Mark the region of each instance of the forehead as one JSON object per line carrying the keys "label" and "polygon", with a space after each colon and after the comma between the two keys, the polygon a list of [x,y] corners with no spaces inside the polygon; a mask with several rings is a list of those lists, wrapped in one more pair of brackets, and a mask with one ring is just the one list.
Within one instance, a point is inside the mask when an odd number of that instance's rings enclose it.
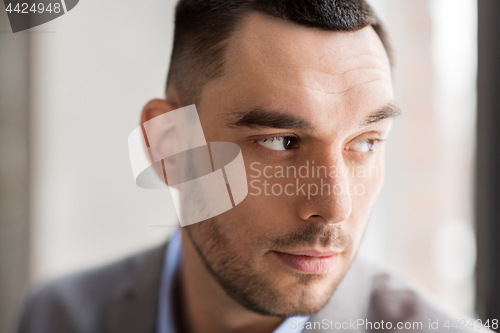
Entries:
{"label": "forehead", "polygon": [[303,113],[305,117],[313,116],[318,120],[322,118],[329,119],[333,111],[341,118],[352,119],[390,102],[392,98],[392,86],[389,61],[382,43],[373,29],[369,27],[353,32],[334,32],[306,27],[254,12],[246,18],[231,38],[226,51],[225,66],[225,75],[207,84],[201,98],[215,102],[210,95],[216,91],[225,91],[217,94],[219,103],[221,99],[227,108],[232,109],[238,105],[250,107],[256,104],[261,107],[284,110],[294,113]]}
{"label": "forehead", "polygon": [[389,61],[382,43],[373,29],[369,27],[353,32],[334,32],[305,27],[263,14],[253,13],[246,18],[239,29],[234,35],[228,51],[227,64],[229,70],[239,64],[258,68],[265,67],[269,70],[282,66],[290,68],[307,68],[322,72],[325,76],[341,74],[348,70],[354,70],[358,68],[369,68],[390,73]]}

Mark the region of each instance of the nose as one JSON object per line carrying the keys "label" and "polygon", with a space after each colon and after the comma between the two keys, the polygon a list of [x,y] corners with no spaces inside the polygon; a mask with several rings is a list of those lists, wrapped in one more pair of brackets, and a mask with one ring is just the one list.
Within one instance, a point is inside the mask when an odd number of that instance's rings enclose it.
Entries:
{"label": "nose", "polygon": [[320,222],[333,225],[347,220],[352,211],[352,200],[349,185],[348,168],[343,162],[342,157],[334,157],[327,160],[323,160],[323,164],[317,162],[309,166],[315,171],[310,173],[314,176],[308,179],[301,179],[305,184],[306,195],[299,196],[297,207],[299,217],[303,220],[309,222]]}

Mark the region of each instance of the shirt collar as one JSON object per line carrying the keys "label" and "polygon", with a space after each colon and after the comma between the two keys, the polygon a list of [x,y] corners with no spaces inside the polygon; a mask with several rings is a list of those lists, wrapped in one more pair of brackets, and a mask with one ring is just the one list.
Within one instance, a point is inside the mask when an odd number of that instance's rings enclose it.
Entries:
{"label": "shirt collar", "polygon": [[179,271],[180,263],[182,256],[181,239],[180,230],[176,230],[172,236],[168,244],[164,258],[164,263],[161,277],[157,321],[157,333],[176,333],[175,322],[175,318],[173,310],[173,293],[174,283]]}
{"label": "shirt collar", "polygon": [[[178,276],[180,264],[182,257],[182,251],[180,230],[176,230],[170,240],[166,250],[161,280],[157,321],[157,333],[176,333],[175,322],[175,315],[173,309],[174,282]],[[294,316],[286,319],[273,333],[298,333],[303,331],[296,323],[304,323],[311,317],[307,316]]]}

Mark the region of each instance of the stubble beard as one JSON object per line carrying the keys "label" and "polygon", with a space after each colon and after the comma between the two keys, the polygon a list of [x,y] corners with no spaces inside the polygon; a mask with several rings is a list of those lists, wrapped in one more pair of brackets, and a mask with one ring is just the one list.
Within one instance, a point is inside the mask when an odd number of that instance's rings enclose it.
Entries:
{"label": "stubble beard", "polygon": [[[328,278],[323,274],[302,274],[295,272],[291,272],[300,288],[300,292],[281,291],[273,286],[273,281],[266,276],[254,270],[255,264],[255,258],[246,259],[232,248],[230,241],[221,230],[219,222],[215,217],[203,222],[185,227],[189,238],[205,266],[224,291],[234,300],[247,309],[263,315],[285,317],[314,314],[325,306],[348,269],[350,262],[343,272],[337,272],[336,277],[320,292],[314,288],[314,281]],[[339,226],[328,226],[321,224],[308,224],[305,228],[283,235],[270,235],[257,240],[257,244],[263,248],[263,254],[272,249],[285,249],[295,245],[312,245],[333,246],[344,249],[347,257],[352,257],[352,241],[350,237],[342,232]]]}

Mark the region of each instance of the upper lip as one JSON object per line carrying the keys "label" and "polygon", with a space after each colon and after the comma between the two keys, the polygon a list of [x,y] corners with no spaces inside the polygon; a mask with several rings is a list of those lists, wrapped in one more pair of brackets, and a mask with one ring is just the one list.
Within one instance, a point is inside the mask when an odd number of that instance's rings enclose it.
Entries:
{"label": "upper lip", "polygon": [[275,252],[280,252],[285,254],[301,256],[322,257],[329,257],[335,255],[339,253],[339,251],[335,251],[331,250],[327,251],[321,251],[309,249],[310,250],[304,250],[284,251],[277,251]]}

